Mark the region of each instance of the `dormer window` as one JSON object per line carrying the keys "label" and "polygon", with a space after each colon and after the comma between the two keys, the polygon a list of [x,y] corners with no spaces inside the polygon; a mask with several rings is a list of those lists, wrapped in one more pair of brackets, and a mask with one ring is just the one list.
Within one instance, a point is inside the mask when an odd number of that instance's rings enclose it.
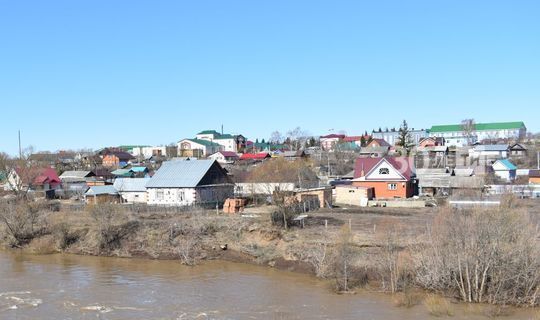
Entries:
{"label": "dormer window", "polygon": [[389,173],[389,168],[380,168],[379,170],[379,174],[382,175],[388,175]]}

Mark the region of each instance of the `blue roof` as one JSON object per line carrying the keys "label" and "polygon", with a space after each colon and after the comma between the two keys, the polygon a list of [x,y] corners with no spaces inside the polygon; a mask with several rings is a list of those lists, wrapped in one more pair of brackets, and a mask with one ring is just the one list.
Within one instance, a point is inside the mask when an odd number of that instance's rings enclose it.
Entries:
{"label": "blue roof", "polygon": [[517,167],[511,162],[507,159],[501,159],[497,161],[501,163],[509,170],[517,170]]}
{"label": "blue roof", "polygon": [[214,160],[173,160],[164,162],[154,175],[148,182],[146,186],[148,188],[191,188],[196,187],[210,169],[214,163]]}

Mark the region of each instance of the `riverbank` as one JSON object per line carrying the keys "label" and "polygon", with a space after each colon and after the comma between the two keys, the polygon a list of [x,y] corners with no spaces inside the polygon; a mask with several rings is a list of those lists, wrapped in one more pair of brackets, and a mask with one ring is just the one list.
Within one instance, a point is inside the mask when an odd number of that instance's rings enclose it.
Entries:
{"label": "riverbank", "polygon": [[[409,209],[374,208],[356,209],[339,208],[323,210],[310,214],[303,226],[299,225],[286,229],[273,225],[270,218],[273,207],[251,208],[244,216],[217,214],[215,210],[195,209],[180,213],[155,212],[149,213],[131,212],[115,206],[101,206],[73,212],[64,210],[56,211],[44,210],[35,223],[33,235],[28,241],[22,241],[16,245],[23,252],[35,254],[65,253],[83,255],[131,258],[146,258],[156,260],[176,260],[188,266],[211,260],[228,261],[259,265],[311,275],[327,280],[332,286],[331,290],[353,292],[365,287],[373,291],[394,293],[395,305],[408,306],[426,303],[425,292],[443,293],[450,298],[431,302],[435,307],[434,314],[442,312],[448,303],[460,301],[461,292],[442,283],[439,288],[419,285],[425,276],[438,277],[438,274],[427,274],[417,266],[419,261],[432,263],[427,252],[431,240],[426,232],[429,226],[440,225],[447,209],[435,208]],[[13,247],[13,240],[3,231],[2,243],[8,247]],[[516,300],[519,305],[530,306],[536,300]],[[524,206],[528,210],[537,214],[535,206]],[[506,225],[508,221],[500,219],[499,224]],[[462,221],[463,225],[470,225],[472,221]],[[536,250],[537,242],[533,242],[532,250]],[[448,256],[455,254],[449,251]]]}

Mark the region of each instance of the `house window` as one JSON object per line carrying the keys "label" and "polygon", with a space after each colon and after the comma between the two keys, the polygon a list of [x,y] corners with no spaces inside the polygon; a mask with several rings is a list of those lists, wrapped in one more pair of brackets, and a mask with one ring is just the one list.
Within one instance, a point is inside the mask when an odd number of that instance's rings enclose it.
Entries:
{"label": "house window", "polygon": [[391,184],[388,184],[388,190],[397,190],[397,184],[393,183],[389,183]]}
{"label": "house window", "polygon": [[379,170],[379,174],[384,175],[388,175],[389,173],[389,168],[380,168]]}
{"label": "house window", "polygon": [[178,200],[182,202],[185,200],[185,192],[186,191],[182,190],[178,192]]}
{"label": "house window", "polygon": [[163,190],[157,190],[156,193],[156,199],[159,200],[163,200],[164,198],[164,194]]}

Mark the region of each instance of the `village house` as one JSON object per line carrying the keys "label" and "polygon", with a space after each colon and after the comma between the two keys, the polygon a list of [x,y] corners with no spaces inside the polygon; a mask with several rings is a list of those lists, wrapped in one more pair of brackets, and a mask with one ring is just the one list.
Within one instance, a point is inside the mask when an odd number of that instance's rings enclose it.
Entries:
{"label": "village house", "polygon": [[61,188],[61,181],[54,168],[31,167],[20,167],[16,168],[9,173],[4,188],[6,190],[25,191],[23,190],[42,191],[46,192],[50,190],[56,190]]}
{"label": "village house", "polygon": [[153,205],[178,206],[200,205],[205,206],[214,206],[222,204],[226,198],[233,196],[234,187],[225,169],[222,168],[217,161],[206,159],[204,160],[179,160],[167,161],[163,163],[146,185],[148,196],[148,204]]}
{"label": "village house", "polygon": [[373,188],[374,192],[373,197],[377,199],[406,198],[412,197],[416,192],[416,188],[414,164],[411,158],[405,157],[385,157],[383,158],[357,158],[355,165],[355,177],[352,181],[353,186]]}
{"label": "village house", "polygon": [[360,206],[364,207],[368,205],[368,201],[374,198],[373,197],[374,189],[371,187],[365,187],[349,185],[342,184],[335,187],[336,201],[335,199],[336,204],[341,205],[347,205]]}
{"label": "village house", "polygon": [[87,190],[89,185],[91,185],[96,181],[95,174],[91,171],[65,171],[59,177],[62,183],[62,187],[64,191],[68,193],[83,194]]}
{"label": "village house", "polygon": [[102,155],[102,166],[109,168],[120,168],[124,167],[129,164],[131,160],[136,159],[129,153],[124,151],[116,150],[112,150],[110,149],[105,151]]}
{"label": "village house", "polygon": [[120,196],[118,192],[114,186],[110,185],[106,185],[102,186],[92,186],[85,192],[84,199],[87,204],[93,204],[114,203],[120,203]]}
{"label": "village house", "polygon": [[143,147],[139,147],[132,149],[132,155],[137,158],[142,158],[146,160],[151,158],[154,157],[165,157],[169,156],[168,151],[169,148],[165,146],[141,146]]}
{"label": "village house", "polygon": [[359,152],[360,157],[367,157],[378,158],[387,156],[390,152],[390,146],[376,146],[372,147],[362,147]]}
{"label": "village house", "polygon": [[529,184],[540,184],[540,170],[530,170],[529,173]]}
{"label": "village house", "polygon": [[[371,135],[373,139],[381,139],[386,141],[389,145],[393,146],[397,144],[399,140],[400,133],[398,129],[393,128],[389,130],[390,129],[383,130],[379,129],[378,131],[373,130]],[[424,129],[416,130],[412,127],[409,131],[409,137],[411,141],[414,145],[418,145],[421,139],[428,137],[428,131]]]}
{"label": "village house", "polygon": [[370,148],[371,147],[391,147],[391,143],[390,145],[386,140],[378,138],[374,138],[368,143],[367,143],[366,147]]}
{"label": "village house", "polygon": [[302,150],[297,150],[299,151],[284,151],[276,154],[276,157],[281,157],[289,161],[294,161],[299,159],[303,159],[307,157],[306,153]]}
{"label": "village house", "polygon": [[266,152],[258,152],[260,153],[251,154],[253,153],[248,153],[242,154],[239,159],[239,160],[246,161],[255,161],[253,162],[262,161],[271,158],[271,157],[270,153]]}
{"label": "village house", "polygon": [[121,198],[121,203],[147,203],[147,196],[146,185],[151,178],[119,178],[115,180],[113,186],[118,192]]}
{"label": "village house", "polygon": [[230,151],[219,151],[207,157],[210,159],[218,161],[221,164],[232,164],[239,160],[240,157],[239,157],[237,153]]}
{"label": "village house", "polygon": [[178,142],[178,155],[181,157],[188,157],[205,158],[223,149],[223,146],[215,142],[210,141],[205,139],[200,139],[196,138],[194,139],[184,139]]}
{"label": "village house", "polygon": [[522,157],[526,157],[528,153],[528,150],[523,144],[519,143],[515,143],[509,147],[509,152],[511,157],[517,158]]}
{"label": "village house", "polygon": [[475,145],[473,148],[469,149],[469,156],[472,162],[479,159],[482,160],[492,160],[503,159],[508,158],[509,150],[509,146],[505,144],[501,144],[497,145]]}
{"label": "village house", "polygon": [[320,145],[323,151],[333,151],[336,146],[343,141],[343,140],[346,136],[343,134],[328,134],[330,135],[321,136],[320,139]]}
{"label": "village house", "polygon": [[420,148],[431,147],[440,146],[444,146],[445,144],[445,139],[442,137],[427,137],[420,140],[418,146]]}
{"label": "village house", "polygon": [[516,178],[516,172],[517,168],[510,160],[506,159],[501,159],[493,163],[492,167],[496,176],[505,181],[508,182],[514,181]]}
{"label": "village house", "polygon": [[238,153],[239,152],[243,152],[246,146],[247,139],[242,135],[236,135],[226,134],[220,133],[214,130],[205,130],[196,134],[196,139],[205,140],[216,143],[222,146],[222,150],[225,151]]}
{"label": "village house", "polygon": [[93,169],[92,171],[94,175],[95,180],[89,181],[87,181],[88,186],[99,186],[108,184],[112,184],[113,181],[115,176],[113,175],[109,169],[103,168]]}
{"label": "village house", "polygon": [[[488,140],[496,140],[501,139],[519,141],[525,138],[526,132],[526,128],[524,122],[502,122],[498,123],[480,123],[474,124],[474,127],[464,131],[464,126],[459,124],[453,125],[433,125],[429,133],[431,137],[443,137],[447,139],[458,139],[461,145],[467,145],[468,139],[473,138],[472,142]],[[452,145],[450,141],[447,141],[447,145]]]}

